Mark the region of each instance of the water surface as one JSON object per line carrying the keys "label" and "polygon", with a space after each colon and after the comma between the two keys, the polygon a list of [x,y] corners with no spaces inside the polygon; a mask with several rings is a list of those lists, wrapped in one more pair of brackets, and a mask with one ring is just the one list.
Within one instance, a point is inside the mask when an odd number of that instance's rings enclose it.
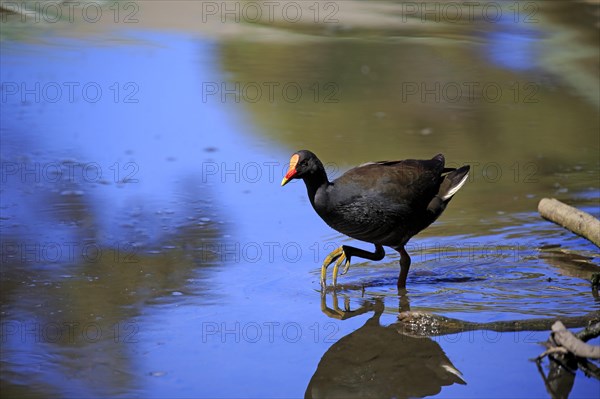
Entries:
{"label": "water surface", "polygon": [[[550,396],[534,363],[553,319],[574,320],[600,310],[600,301],[587,280],[598,270],[598,247],[539,217],[535,207],[542,197],[554,197],[599,216],[599,120],[597,6],[556,2],[501,3],[505,14],[493,23],[482,16],[456,22],[424,18],[403,3],[345,2],[322,10],[316,21],[305,7],[305,18],[292,24],[280,15],[272,21],[222,20],[198,3],[120,3],[119,24],[112,18],[34,24],[13,14],[2,25],[1,191],[2,287],[2,395],[8,397],[284,397],[354,395],[361,397],[543,397]],[[439,220],[407,245],[413,260],[406,294],[397,293],[398,255],[391,250],[381,263],[355,261],[338,290],[321,295],[318,276],[323,257],[343,243],[370,249],[328,228],[311,209],[303,184],[295,181],[282,189],[279,184],[291,152],[306,147],[321,156],[332,179],[353,165],[372,160],[430,157],[443,151],[450,166],[472,165],[471,178]],[[399,312],[409,309],[479,324],[465,331],[415,338],[398,319]],[[578,373],[562,393],[579,398],[597,397],[599,383]],[[486,322],[549,320],[546,327],[494,331],[481,327]],[[137,22],[126,24],[124,11],[136,11]],[[334,10],[336,22],[324,19]]]}

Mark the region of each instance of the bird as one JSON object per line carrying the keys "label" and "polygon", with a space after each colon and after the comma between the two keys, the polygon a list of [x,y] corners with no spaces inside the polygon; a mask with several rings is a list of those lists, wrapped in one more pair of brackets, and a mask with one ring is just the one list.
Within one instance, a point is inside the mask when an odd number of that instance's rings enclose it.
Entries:
{"label": "bird", "polygon": [[392,248],[400,254],[400,271],[397,283],[398,290],[405,289],[411,260],[405,246],[412,237],[432,224],[442,213],[455,194],[467,182],[470,165],[465,165],[459,168],[446,168],[444,155],[439,154],[428,160],[411,159],[391,161],[368,162],[349,170],[330,183],[322,161],[310,150],[301,150],[292,154],[287,171],[281,183],[281,187],[295,179],[302,179],[305,183],[309,200],[316,213],[333,229],[354,239],[374,244],[375,250],[371,252],[347,245],[342,245],[330,253],[323,261],[320,280],[321,286],[325,291],[327,268],[334,262],[332,281],[334,289],[337,283],[339,268],[343,263],[342,276],[349,270],[351,258],[356,257],[379,262],[385,257],[384,246]]}

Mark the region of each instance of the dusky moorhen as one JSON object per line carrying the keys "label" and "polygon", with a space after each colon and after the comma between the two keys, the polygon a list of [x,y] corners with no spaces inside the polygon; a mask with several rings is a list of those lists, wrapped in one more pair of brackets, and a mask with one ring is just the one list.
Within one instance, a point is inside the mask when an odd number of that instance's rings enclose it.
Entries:
{"label": "dusky moorhen", "polygon": [[293,179],[303,179],[307,189],[309,199],[317,214],[331,227],[341,233],[356,239],[375,244],[375,252],[370,252],[343,244],[326,257],[321,268],[321,285],[325,288],[327,266],[335,261],[332,277],[335,287],[339,266],[344,263],[342,275],[348,271],[353,256],[376,261],[382,260],[386,254],[382,246],[389,246],[400,253],[400,272],[397,285],[399,289],[405,288],[411,260],[404,247],[409,239],[427,227],[439,217],[453,196],[467,181],[469,168],[468,164],[459,168],[444,168],[445,158],[441,153],[428,160],[411,160],[369,162],[349,170],[333,182],[329,181],[322,163],[315,154],[307,150],[302,150],[292,154],[288,171],[282,181],[282,187]]}

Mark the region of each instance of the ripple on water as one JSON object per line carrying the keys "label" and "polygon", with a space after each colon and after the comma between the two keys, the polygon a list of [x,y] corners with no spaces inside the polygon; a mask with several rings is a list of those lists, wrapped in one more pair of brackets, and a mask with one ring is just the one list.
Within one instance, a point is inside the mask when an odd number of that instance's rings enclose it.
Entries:
{"label": "ripple on water", "polygon": [[[479,252],[466,257],[460,255],[460,250],[441,258],[413,262],[407,283],[407,295],[412,310],[422,310],[452,317],[460,314],[469,321],[482,322],[498,320],[581,315],[600,308],[600,300],[594,297],[589,281],[581,277],[587,277],[594,271],[600,271],[600,267],[593,263],[598,258],[577,256],[555,255],[552,259],[562,261],[561,268],[548,261],[548,251],[541,251],[531,248],[522,252],[517,259],[511,255],[501,255],[490,258],[489,254]],[[385,297],[388,311],[397,312],[398,293],[396,287],[398,275],[398,264],[395,260],[382,263],[365,262],[353,265],[348,274],[339,278],[340,293],[356,299],[377,296]],[[504,253],[501,246],[493,247],[500,254]]]}

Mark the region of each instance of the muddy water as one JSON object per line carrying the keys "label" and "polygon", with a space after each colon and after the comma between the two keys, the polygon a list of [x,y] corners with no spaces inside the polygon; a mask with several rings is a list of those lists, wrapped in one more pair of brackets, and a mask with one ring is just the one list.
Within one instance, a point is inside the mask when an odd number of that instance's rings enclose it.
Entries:
{"label": "muddy water", "polygon": [[[2,395],[32,397],[299,397],[303,396],[412,397],[549,397],[538,368],[528,360],[540,353],[552,319],[572,320],[600,309],[600,303],[587,280],[599,268],[598,249],[593,244],[539,218],[535,207],[542,197],[555,197],[599,216],[598,6],[557,2],[492,3],[488,8],[459,8],[462,16],[456,21],[450,3],[431,3],[429,15],[410,3],[347,2],[304,3],[297,21],[291,3],[276,3],[271,19],[263,3],[230,5],[234,15],[224,16],[220,3],[158,2],[95,3],[55,22],[51,8],[40,8],[37,14],[6,14],[2,25],[1,92]],[[411,241],[408,249],[414,259],[405,295],[397,293],[398,255],[390,251],[382,263],[355,261],[338,291],[321,296],[318,277],[321,260],[340,243],[369,248],[329,229],[312,210],[301,182],[278,187],[290,154],[300,148],[312,149],[326,163],[331,179],[356,164],[372,160],[432,156],[442,151],[450,165],[471,164],[472,177],[437,223]],[[407,308],[476,324],[464,330],[415,338],[396,317]],[[599,383],[579,374],[562,382],[560,393],[574,397],[596,397]],[[489,330],[483,323],[535,319],[537,328]],[[96,5],[105,11],[96,22],[90,13]],[[266,12],[259,19],[251,6]]]}

